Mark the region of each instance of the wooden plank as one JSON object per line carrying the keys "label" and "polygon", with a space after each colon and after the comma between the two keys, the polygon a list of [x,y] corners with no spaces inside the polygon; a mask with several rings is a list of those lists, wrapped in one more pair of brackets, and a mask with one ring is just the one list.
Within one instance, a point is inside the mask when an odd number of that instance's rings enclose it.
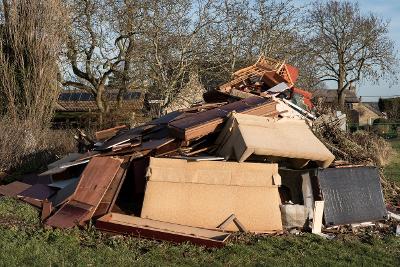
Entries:
{"label": "wooden plank", "polygon": [[169,241],[177,243],[188,242],[198,245],[209,247],[223,247],[231,234],[222,232],[217,230],[212,230],[164,222],[146,219],[114,213],[110,213],[97,220],[96,227],[101,230],[114,233],[127,234],[152,239]]}
{"label": "wooden plank", "polygon": [[170,133],[175,136],[186,141],[195,139],[219,130],[222,128],[224,122],[229,114],[234,111],[239,113],[264,116],[276,112],[276,102],[269,99],[255,96],[238,101],[213,109],[198,113],[196,116],[192,116],[174,121],[169,124]]}
{"label": "wooden plank", "polygon": [[73,200],[81,202],[96,207],[106,192],[112,181],[119,169],[123,159],[114,157],[96,157],[91,160],[87,166],[82,174],[73,198]]}
{"label": "wooden plank", "polygon": [[75,202],[70,202],[72,203],[67,203],[45,222],[46,225],[50,226],[64,229],[73,227],[80,224],[80,223],[90,212],[92,208],[88,206],[84,207]]}
{"label": "wooden plank", "polygon": [[99,131],[98,130],[95,134],[96,139],[99,141],[103,140],[108,139],[116,135],[120,130],[124,129],[128,129],[129,128],[125,125],[120,125],[122,126],[118,126],[111,128]]}
{"label": "wooden plank", "polygon": [[93,216],[94,217],[102,216],[111,211],[112,206],[115,202],[116,198],[118,195],[121,187],[123,183],[126,176],[127,171],[129,167],[130,162],[130,158],[126,158],[122,164],[121,165],[117,173],[107,191],[97,208]]}
{"label": "wooden plank", "polygon": [[312,228],[312,233],[316,234],[320,234],[321,232],[323,216],[324,205],[324,201],[315,201],[314,205],[314,214]]}

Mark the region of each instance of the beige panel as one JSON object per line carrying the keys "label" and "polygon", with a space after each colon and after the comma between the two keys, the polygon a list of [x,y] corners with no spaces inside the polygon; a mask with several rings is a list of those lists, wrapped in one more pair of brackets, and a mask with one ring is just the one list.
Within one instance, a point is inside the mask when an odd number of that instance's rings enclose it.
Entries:
{"label": "beige panel", "polygon": [[[169,182],[148,181],[141,217],[162,221],[197,227],[210,228],[215,228],[225,220],[232,214],[235,214],[239,221],[245,226],[247,230],[254,232],[268,232],[282,229],[281,217],[279,208],[280,202],[278,188],[270,186],[260,187],[235,186]],[[234,225],[230,225],[227,230],[238,231]]]}
{"label": "beige panel", "polygon": [[270,118],[234,113],[219,136],[216,143],[220,145],[218,155],[228,158],[234,158],[240,162],[246,160],[251,154],[269,156],[275,156],[283,158],[296,159],[304,159],[305,164],[309,160],[313,160],[321,167],[328,167],[334,159],[334,155],[322,144],[309,128],[304,120],[288,119],[275,120]]}
{"label": "beige panel", "polygon": [[159,181],[195,183],[219,185],[231,185],[254,186],[270,186],[274,185],[272,175],[278,175],[278,164],[244,163],[212,161],[190,162],[181,159],[151,158],[148,172],[149,180],[154,181]]}

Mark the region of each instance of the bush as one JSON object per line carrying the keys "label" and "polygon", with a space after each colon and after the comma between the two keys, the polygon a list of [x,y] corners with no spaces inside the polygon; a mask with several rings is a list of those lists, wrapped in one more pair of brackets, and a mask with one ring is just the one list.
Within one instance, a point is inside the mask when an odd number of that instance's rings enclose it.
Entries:
{"label": "bush", "polygon": [[361,130],[351,133],[341,130],[336,123],[333,123],[328,120],[320,120],[314,124],[314,131],[316,135],[331,151],[335,156],[337,160],[344,160],[354,164],[361,164],[374,165],[380,167],[385,166],[389,161],[392,156],[393,151],[389,143],[374,133]]}
{"label": "bush", "polygon": [[3,117],[0,121],[0,172],[10,172],[25,173],[39,170],[52,161],[66,154],[75,150],[75,142],[72,133],[66,130],[53,130],[46,128],[40,127],[41,124],[31,120],[29,121],[14,120]]}

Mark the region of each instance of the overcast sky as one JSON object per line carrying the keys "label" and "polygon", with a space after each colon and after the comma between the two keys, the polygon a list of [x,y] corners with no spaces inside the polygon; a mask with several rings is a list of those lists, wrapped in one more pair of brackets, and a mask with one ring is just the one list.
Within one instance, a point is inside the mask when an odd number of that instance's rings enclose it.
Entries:
{"label": "overcast sky", "polygon": [[[385,19],[390,21],[389,35],[395,42],[395,46],[396,50],[400,52],[400,0],[361,0],[358,1],[361,12],[366,14],[370,12],[380,16]],[[388,83],[384,81],[380,81],[377,85],[370,82],[364,82],[358,85],[357,92],[359,96],[392,96],[396,95],[400,96],[400,83],[389,87]],[[312,2],[307,0],[295,0],[298,4],[302,5]],[[371,98],[363,97],[361,101],[374,101],[378,99],[377,97]]]}

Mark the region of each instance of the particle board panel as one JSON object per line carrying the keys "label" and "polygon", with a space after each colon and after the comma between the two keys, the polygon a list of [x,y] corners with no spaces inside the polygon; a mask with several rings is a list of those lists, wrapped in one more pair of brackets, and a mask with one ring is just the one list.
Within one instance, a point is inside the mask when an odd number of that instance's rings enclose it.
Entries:
{"label": "particle board panel", "polygon": [[286,119],[284,118],[279,120],[275,119],[245,114],[233,113],[226,124],[216,141],[219,146],[217,155],[225,157],[227,159],[231,158],[241,162],[245,161],[252,155],[275,157],[289,160],[293,165],[298,166],[306,164],[310,160],[315,161],[317,165],[326,168],[334,160],[334,156],[312,132],[304,120]]}
{"label": "particle board panel", "polygon": [[324,201],[324,214],[325,222],[328,226],[345,224],[358,223],[382,220],[387,218],[387,212],[384,201],[378,170],[372,167],[353,167],[349,168],[334,168],[322,169],[318,171],[318,178],[322,192]]}
{"label": "particle board panel", "polygon": [[278,174],[278,164],[256,163],[242,163],[232,162],[210,161],[189,161],[185,159],[159,158],[155,158],[151,157],[147,175],[150,181],[172,182],[179,183],[193,183],[215,185],[272,187],[274,185],[273,180],[273,175]]}
{"label": "particle board panel", "polygon": [[[156,220],[205,228],[214,228],[221,224],[230,214],[235,214],[244,227],[252,232],[265,232],[278,231],[282,230],[281,214],[279,209],[280,201],[279,195],[277,187],[260,187],[238,186],[217,185],[185,183],[148,181],[142,210],[141,217]],[[226,229],[232,231],[237,231],[236,227],[231,225]]]}

